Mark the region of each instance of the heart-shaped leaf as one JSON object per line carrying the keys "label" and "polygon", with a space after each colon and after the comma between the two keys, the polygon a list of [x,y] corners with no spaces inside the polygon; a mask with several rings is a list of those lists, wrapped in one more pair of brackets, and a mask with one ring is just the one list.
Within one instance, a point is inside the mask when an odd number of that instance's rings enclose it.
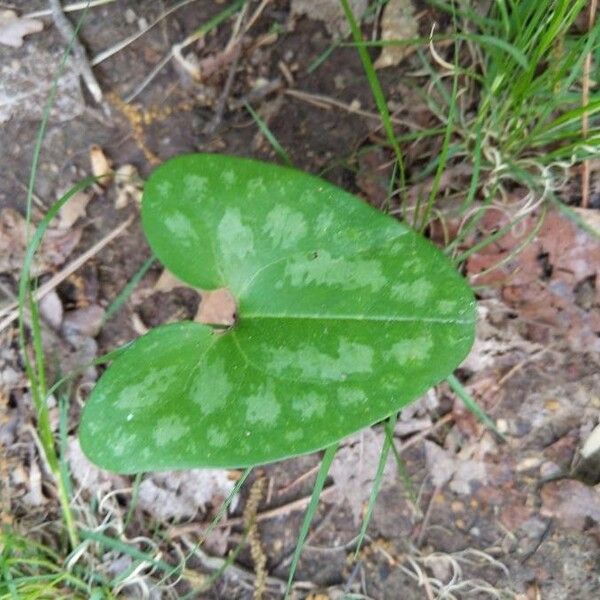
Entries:
{"label": "heart-shaped leaf", "polygon": [[153,250],[169,270],[188,284],[205,289],[228,288],[237,301],[238,317],[234,326],[222,334],[200,323],[186,322],[162,326],[143,336],[119,357],[99,381],[84,408],[80,430],[81,446],[94,462],[110,470],[124,472],[193,467],[239,467],[269,462],[320,449],[393,413],[453,371],[470,349],[474,332],[474,298],[467,284],[434,246],[406,226],[374,210],[354,196],[318,178],[294,170],[250,160],[218,155],[187,155],[170,160],[155,171],[146,184],[142,208],[143,227]]}

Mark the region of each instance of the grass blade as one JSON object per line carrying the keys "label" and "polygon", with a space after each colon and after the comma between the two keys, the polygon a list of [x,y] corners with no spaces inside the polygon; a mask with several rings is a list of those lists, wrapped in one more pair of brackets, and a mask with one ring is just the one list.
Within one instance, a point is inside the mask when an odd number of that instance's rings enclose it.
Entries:
{"label": "grass blade", "polygon": [[500,432],[494,422],[477,403],[473,397],[467,391],[453,374],[450,374],[446,380],[452,389],[463,402],[469,411],[486,426],[499,436],[503,441],[507,441],[506,437]]}
{"label": "grass blade", "polygon": [[309,531],[310,525],[316,512],[320,496],[322,491],[332,462],[339,446],[339,441],[338,443],[328,447],[325,451],[315,483],[309,504],[307,508],[298,538],[291,565],[285,593],[285,599],[289,598],[289,595],[297,567],[304,544]]}

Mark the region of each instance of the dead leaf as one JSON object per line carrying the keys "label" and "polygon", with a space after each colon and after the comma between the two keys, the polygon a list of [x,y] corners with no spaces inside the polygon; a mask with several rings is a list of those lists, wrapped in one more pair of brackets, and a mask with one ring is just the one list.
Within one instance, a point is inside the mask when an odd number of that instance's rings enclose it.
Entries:
{"label": "dead leaf", "polygon": [[125,208],[131,200],[139,207],[141,200],[143,189],[143,181],[134,165],[126,164],[117,169],[114,176],[116,191],[116,197],[114,207],[117,211]]}
{"label": "dead leaf", "polygon": [[588,458],[600,450],[600,424],[598,424],[587,438],[581,450],[581,454],[584,458]]}
{"label": "dead leaf", "polygon": [[[360,523],[365,505],[369,498],[379,462],[381,451],[385,436],[382,432],[377,432],[370,428],[368,428],[349,439],[347,444],[338,451],[331,466],[330,473],[336,484],[336,495],[339,502],[347,501],[352,513],[355,524]],[[394,482],[395,466],[391,452],[383,474],[383,487]]]}
{"label": "dead leaf", "polygon": [[38,305],[41,317],[57,332],[60,328],[63,317],[63,308],[61,300],[55,290],[52,290],[41,298]]}
{"label": "dead leaf", "polygon": [[424,443],[427,468],[431,478],[432,482],[435,487],[443,487],[453,476],[457,468],[457,462],[455,457],[435,443],[425,439]]}
{"label": "dead leaf", "polygon": [[40,469],[36,461],[34,459],[29,466],[28,491],[22,498],[24,502],[30,506],[38,507],[45,504],[47,500],[43,494],[42,487],[42,478]]}
{"label": "dead leaf", "polygon": [[63,264],[68,256],[75,250],[81,238],[82,232],[81,227],[72,227],[66,230],[55,228],[48,228],[45,234],[39,253],[39,258],[46,269],[53,267],[57,267]]}
{"label": "dead leaf", "polygon": [[[532,215],[481,252],[467,259],[467,270],[476,284],[500,286],[502,298],[519,316],[522,322],[522,336],[536,343],[547,345],[555,340],[565,342],[576,352],[600,351],[600,284],[600,241],[579,227],[563,214],[553,211],[548,214],[534,239],[527,242],[523,251],[517,252],[537,224],[538,216]],[[508,223],[509,215],[491,209],[483,216],[479,234],[486,237]]]}
{"label": "dead leaf", "polygon": [[229,495],[235,484],[230,478],[226,470],[192,469],[184,472],[180,471],[157,473],[147,478],[141,483],[138,496],[139,506],[155,518],[160,520],[173,519],[179,520],[193,518],[200,511],[205,512],[207,504],[222,500]]}
{"label": "dead leaf", "polygon": [[98,468],[88,460],[81,449],[78,438],[74,436],[68,439],[67,459],[69,464],[70,472],[80,488],[93,495],[106,493],[112,489],[125,489],[130,485],[125,477],[120,476]]}
{"label": "dead leaf", "polygon": [[[20,269],[24,255],[27,237],[27,229],[25,219],[16,210],[9,208],[5,208],[0,211],[0,273],[9,273]],[[29,236],[33,235],[33,227],[29,227]]]}
{"label": "dead leaf", "polygon": [[68,229],[74,225],[77,220],[86,216],[86,208],[91,198],[90,193],[83,191],[79,191],[62,206],[58,213],[56,227],[59,229]]}
{"label": "dead leaf", "polygon": [[[329,33],[336,38],[348,36],[350,28],[341,4],[338,0],[292,0],[291,5],[290,12],[292,16],[305,16],[311,19],[318,20],[322,22]],[[349,4],[357,20],[360,21],[368,6],[368,0],[349,0]]]}
{"label": "dead leaf", "polygon": [[[416,38],[418,35],[418,25],[415,15],[415,10],[411,0],[391,0],[385,5],[383,16],[381,22],[381,28],[382,32],[381,37],[382,41],[401,41]],[[397,65],[416,50],[416,46],[400,45],[388,45],[383,47],[382,51],[374,65],[375,69],[380,69]]]}
{"label": "dead leaf", "polygon": [[210,325],[220,325],[230,327],[234,325],[236,318],[237,306],[234,298],[228,289],[223,288],[213,291],[206,291],[202,292],[202,298],[196,315],[194,321]]}
{"label": "dead leaf", "polygon": [[547,517],[552,517],[557,519],[563,527],[571,528],[581,531],[587,526],[589,521],[600,523],[600,486],[590,487],[576,480],[563,479],[558,481],[550,482],[544,485],[541,492],[542,503],[541,514]]}
{"label": "dead leaf", "polygon": [[88,306],[70,311],[66,313],[62,327],[63,334],[69,340],[81,337],[94,337],[98,335],[102,326],[105,313],[104,308],[93,304]]}
{"label": "dead leaf", "polygon": [[178,287],[189,287],[188,285],[176,277],[168,270],[164,269],[156,282],[154,286],[153,291],[167,293]]}
{"label": "dead leaf", "polygon": [[16,12],[11,10],[0,11],[0,44],[18,48],[22,46],[24,37],[28,35],[42,31],[44,25],[42,21],[37,19],[23,18],[18,17]]}
{"label": "dead leaf", "polygon": [[113,176],[112,163],[107,157],[102,149],[96,143],[90,147],[90,154],[89,152],[92,173],[94,176],[100,178],[98,182],[101,186],[106,187],[109,183]]}

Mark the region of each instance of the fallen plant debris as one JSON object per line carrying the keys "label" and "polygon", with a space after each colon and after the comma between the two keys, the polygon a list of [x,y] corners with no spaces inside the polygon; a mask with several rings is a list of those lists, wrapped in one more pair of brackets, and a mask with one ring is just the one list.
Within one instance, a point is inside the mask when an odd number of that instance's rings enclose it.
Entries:
{"label": "fallen plant debris", "polygon": [[42,21],[38,19],[27,18],[19,17],[15,11],[11,10],[0,10],[0,44],[16,48],[20,48],[23,44],[23,38],[34,33],[37,33],[43,30],[44,25]]}
{"label": "fallen plant debris", "polygon": [[[554,340],[561,340],[575,351],[600,351],[600,286],[596,286],[600,275],[600,241],[579,227],[566,216],[556,211],[550,211],[543,220],[541,227],[533,239],[524,245],[525,240],[533,233],[540,218],[539,214],[530,215],[501,238],[468,260],[467,269],[472,281],[478,285],[497,286],[505,303],[516,311],[520,318],[525,338],[545,345]],[[482,220],[480,231],[488,235],[509,223],[507,214],[498,210],[488,210]]]}
{"label": "fallen plant debris", "polygon": [[[93,0],[78,36],[111,106],[83,101],[77,60],[67,59],[40,157],[33,221],[83,172],[90,172],[89,147],[98,145],[114,176],[93,194],[74,197],[51,225],[53,245],[41,249],[33,271],[43,295],[40,305],[48,381],[131,341],[158,324],[194,319],[209,308],[208,296],[162,273],[156,261],[138,282],[133,277],[151,256],[138,228],[139,202],[150,164],[181,153],[207,151],[281,161],[272,139],[296,166],[361,195],[372,205],[409,223],[422,212],[435,185],[437,192],[427,235],[441,248],[460,234],[466,216],[463,204],[473,176],[477,123],[483,127],[481,172],[469,214],[478,214],[493,167],[504,168],[526,156],[528,173],[536,177],[546,149],[561,151],[562,141],[549,133],[549,146],[529,146],[513,155],[501,147],[505,123],[519,146],[522,116],[511,108],[495,122],[481,111],[481,99],[494,100],[527,76],[507,48],[531,62],[531,54],[513,33],[515,10],[541,10],[540,27],[555,14],[546,2],[511,3],[508,22],[499,19],[497,2],[461,8],[456,17],[436,6],[394,0],[351,3],[357,17],[368,3],[360,30],[366,44],[420,36],[419,51],[384,68],[379,64],[410,49],[403,44],[369,48],[406,166],[406,188],[399,190],[399,175],[358,57],[337,2],[247,2],[258,14],[253,30],[236,32],[242,1],[144,3],[144,10],[125,10],[119,1]],[[344,446],[333,465],[333,485],[326,483],[292,596],[337,600],[353,595],[375,598],[504,598],[517,600],[598,598],[598,436],[600,385],[597,353],[592,352],[598,309],[597,250],[562,217],[546,233],[544,224],[533,241],[535,252],[526,256],[542,205],[504,237],[464,263],[479,296],[477,344],[455,375],[508,439],[500,445],[443,383],[402,413],[394,429],[396,447],[414,485],[416,507],[411,506],[392,453],[358,562],[353,560],[357,521],[364,515],[384,438],[380,425]],[[223,470],[221,492],[200,476],[170,472],[121,477],[91,468],[75,442],[80,412],[103,365],[96,366],[48,398],[50,425],[73,482],[71,502],[79,530],[99,537],[81,540],[78,554],[68,554],[55,486],[36,442],[36,416],[18,348],[18,327],[0,317],[0,503],[3,547],[12,553],[5,565],[19,591],[37,577],[47,589],[30,591],[32,595],[88,597],[92,580],[110,596],[171,598],[200,593],[222,598],[249,598],[257,581],[250,552],[244,543],[247,485],[221,524],[202,542],[234,475]],[[35,133],[65,43],[39,1],[21,0],[17,10],[45,23],[44,33],[30,32],[19,47],[0,44],[0,116],[4,171],[0,207],[22,214]],[[293,548],[318,469],[319,454],[265,468],[264,498],[256,517],[269,573],[265,598],[282,598]],[[573,69],[573,88],[548,91],[544,79],[587,29],[587,8],[577,23],[553,38],[541,63],[535,63],[533,89],[580,104],[581,79]],[[527,210],[525,183],[506,181],[506,196],[490,198],[492,206],[479,231],[455,248],[455,258]],[[23,217],[0,213],[0,305],[13,308],[22,252],[11,229]],[[80,243],[65,261],[107,236],[128,215],[134,220],[117,242],[90,253],[59,284],[62,255],[79,234]],[[571,181],[556,193],[570,207],[581,203],[580,158],[562,171]],[[580,118],[560,129],[583,155],[597,143],[597,121],[592,113],[585,147],[580,145]],[[577,214],[598,231],[598,164],[590,160],[589,210]],[[40,558],[32,541],[50,545],[50,571],[27,569]],[[460,68],[454,118],[448,119],[453,77],[449,67],[457,56]],[[478,81],[496,68],[505,81],[492,96]],[[435,172],[450,119],[450,157],[438,180]],[[83,3],[61,1],[62,9],[74,26]],[[439,26],[433,60],[425,39],[434,20]],[[227,96],[219,128],[208,134],[217,106]],[[264,120],[271,138],[247,115],[246,102]],[[161,581],[169,570],[180,565],[189,556],[179,580]],[[543,112],[542,95],[527,95],[533,115]],[[597,104],[597,87],[590,77],[589,99]],[[557,99],[551,114],[561,114],[565,103]],[[238,58],[230,45],[233,38],[242,46]],[[233,72],[231,87],[224,96],[225,83]],[[590,76],[598,65],[592,52]],[[503,260],[498,269],[476,276]],[[111,312],[118,296],[122,307]]]}
{"label": "fallen plant debris", "polygon": [[[381,41],[395,42],[413,39],[418,37],[419,29],[412,0],[391,0],[385,4],[381,21]],[[375,69],[381,69],[397,65],[417,49],[414,45],[391,44],[383,46],[381,53],[374,64]]]}

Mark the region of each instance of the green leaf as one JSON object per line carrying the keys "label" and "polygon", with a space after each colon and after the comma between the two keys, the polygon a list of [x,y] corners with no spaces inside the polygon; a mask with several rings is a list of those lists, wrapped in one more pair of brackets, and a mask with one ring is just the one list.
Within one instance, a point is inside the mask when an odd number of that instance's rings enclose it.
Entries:
{"label": "green leaf", "polygon": [[98,382],[83,411],[80,433],[81,446],[92,461],[108,469],[120,472],[199,467],[239,467],[260,464],[324,448],[352,433],[387,417],[450,374],[472,346],[475,315],[473,293],[451,264],[433,245],[404,225],[374,210],[356,197],[320,179],[292,169],[234,157],[205,154],[176,157],[157,169],[145,186],[142,210],[143,227],[154,253],[179,279],[202,289],[228,288],[237,300],[238,318],[234,326],[222,334],[200,323],[184,322],[158,327],[125,349]]}

